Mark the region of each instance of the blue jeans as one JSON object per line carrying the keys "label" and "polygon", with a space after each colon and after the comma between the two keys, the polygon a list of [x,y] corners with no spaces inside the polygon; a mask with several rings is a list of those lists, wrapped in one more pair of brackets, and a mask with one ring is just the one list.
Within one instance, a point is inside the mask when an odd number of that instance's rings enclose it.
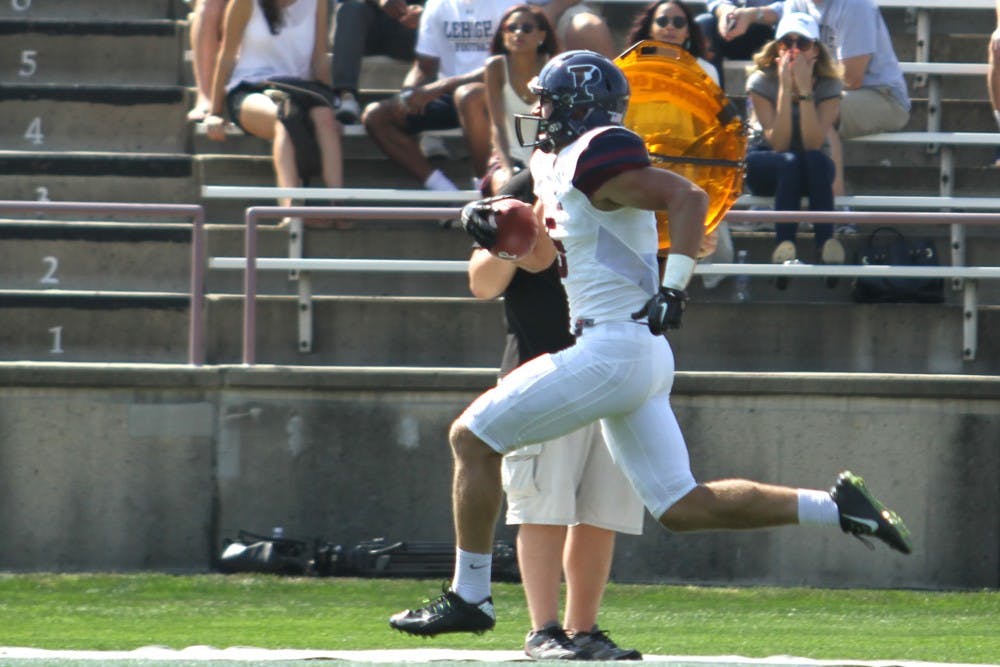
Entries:
{"label": "blue jeans", "polygon": [[[808,197],[810,211],[831,211],[835,208],[832,188],[835,172],[834,164],[831,158],[819,150],[810,150],[798,152],[778,152],[771,150],[750,150],[746,157],[746,180],[751,193],[756,196],[775,196],[775,210],[782,211],[800,210],[802,196]],[[794,241],[799,223],[780,223],[775,225],[777,242]],[[816,248],[821,248],[824,242],[832,237],[833,225],[829,223],[813,224]]]}

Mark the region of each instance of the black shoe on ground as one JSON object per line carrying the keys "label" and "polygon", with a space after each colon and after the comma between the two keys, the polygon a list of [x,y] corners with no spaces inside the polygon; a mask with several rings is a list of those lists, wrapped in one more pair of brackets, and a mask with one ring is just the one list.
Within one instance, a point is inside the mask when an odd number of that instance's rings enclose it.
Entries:
{"label": "black shoe on ground", "polygon": [[465,601],[446,586],[443,590],[443,594],[420,609],[406,610],[390,617],[389,623],[391,627],[413,635],[432,637],[442,633],[457,632],[469,632],[479,634],[492,629],[495,625],[495,613],[491,597],[475,604]]}
{"label": "black shoe on ground", "polygon": [[537,631],[531,631],[527,634],[524,645],[524,651],[526,655],[534,660],[546,661],[551,660],[585,660],[592,659],[590,653],[579,647],[568,637],[562,627],[557,622],[550,622]]}
{"label": "black shoe on ground", "polygon": [[607,633],[601,630],[595,625],[590,632],[580,632],[575,634],[572,639],[573,643],[578,647],[588,652],[591,660],[608,661],[631,660],[642,660],[642,655],[638,650],[621,648],[609,637]]}
{"label": "black shoe on ground", "polygon": [[868,491],[862,478],[848,471],[844,471],[839,476],[830,493],[839,510],[841,528],[847,533],[855,535],[864,542],[863,536],[870,535],[882,540],[892,548],[909,555],[912,550],[909,531],[899,516],[894,512],[888,509]]}

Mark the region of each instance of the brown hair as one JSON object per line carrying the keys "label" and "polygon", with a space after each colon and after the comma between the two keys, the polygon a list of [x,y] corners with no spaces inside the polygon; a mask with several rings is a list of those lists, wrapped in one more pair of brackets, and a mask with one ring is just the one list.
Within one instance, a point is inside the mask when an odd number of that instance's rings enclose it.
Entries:
{"label": "brown hair", "polygon": [[691,9],[679,0],[659,0],[648,5],[636,15],[629,33],[626,39],[626,45],[630,46],[641,41],[651,39],[653,17],[660,6],[669,4],[676,5],[683,13],[687,20],[689,35],[688,40],[681,46],[694,57],[704,57],[704,41],[700,27],[694,19]]}
{"label": "brown hair", "polygon": [[[819,48],[819,53],[814,68],[814,75],[819,78],[829,78],[842,79],[842,66],[836,62],[826,45],[819,41],[815,41]],[[758,70],[766,72],[776,68],[780,40],[774,39],[765,44],[753,57],[753,65],[750,70]]]}
{"label": "brown hair", "polygon": [[258,0],[258,4],[262,11],[269,27],[271,34],[276,35],[280,30],[283,24],[283,12],[281,8],[278,4],[278,0]]}
{"label": "brown hair", "polygon": [[518,12],[526,12],[531,14],[537,28],[545,32],[547,36],[538,47],[538,53],[554,55],[560,51],[555,33],[545,13],[537,5],[518,4],[511,7],[505,11],[498,22],[491,44],[491,53],[495,55],[501,54],[508,55],[508,49],[504,46],[503,28],[510,16]]}

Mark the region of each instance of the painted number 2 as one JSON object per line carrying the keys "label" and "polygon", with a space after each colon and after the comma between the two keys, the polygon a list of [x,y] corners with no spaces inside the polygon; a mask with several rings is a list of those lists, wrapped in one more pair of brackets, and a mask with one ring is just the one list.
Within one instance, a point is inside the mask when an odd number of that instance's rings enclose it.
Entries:
{"label": "painted number 2", "polygon": [[47,268],[43,276],[39,281],[42,284],[59,284],[59,279],[56,275],[59,264],[58,258],[54,256],[46,256],[41,259]]}

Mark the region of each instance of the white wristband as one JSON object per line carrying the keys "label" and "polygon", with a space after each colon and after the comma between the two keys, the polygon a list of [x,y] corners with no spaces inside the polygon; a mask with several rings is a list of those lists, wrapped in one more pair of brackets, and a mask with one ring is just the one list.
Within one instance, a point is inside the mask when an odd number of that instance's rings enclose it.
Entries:
{"label": "white wristband", "polygon": [[666,263],[662,285],[668,288],[682,290],[686,287],[693,273],[696,263],[694,259],[685,255],[671,252],[668,256]]}

